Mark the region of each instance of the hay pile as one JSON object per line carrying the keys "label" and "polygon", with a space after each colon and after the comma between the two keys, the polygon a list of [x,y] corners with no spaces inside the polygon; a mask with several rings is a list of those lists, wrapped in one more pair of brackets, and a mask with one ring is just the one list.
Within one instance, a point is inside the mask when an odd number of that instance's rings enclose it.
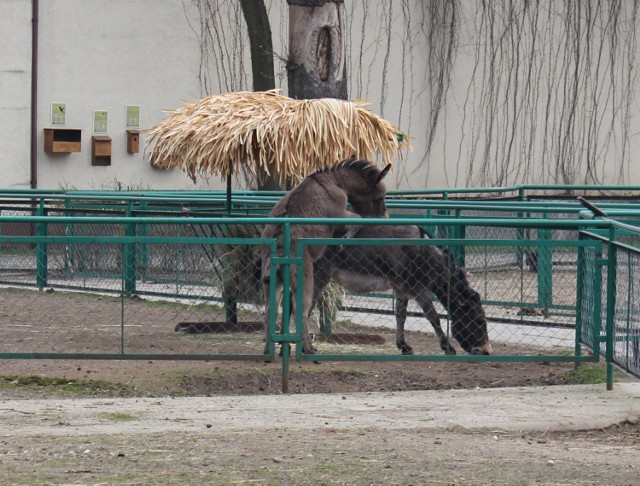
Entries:
{"label": "hay pile", "polygon": [[223,179],[242,168],[255,176],[258,166],[268,173],[272,163],[281,184],[289,180],[296,181],[317,170],[331,165],[352,155],[369,160],[376,153],[380,154],[383,163],[393,163],[400,149],[411,149],[407,136],[385,120],[365,109],[365,102],[352,102],[334,99],[295,100],[282,95],[276,90],[263,92],[234,92],[205,98],[172,111],[167,119],[147,131],[147,146],[151,146],[150,161],[153,166],[161,168],[180,167],[195,182],[197,175],[219,174]]}

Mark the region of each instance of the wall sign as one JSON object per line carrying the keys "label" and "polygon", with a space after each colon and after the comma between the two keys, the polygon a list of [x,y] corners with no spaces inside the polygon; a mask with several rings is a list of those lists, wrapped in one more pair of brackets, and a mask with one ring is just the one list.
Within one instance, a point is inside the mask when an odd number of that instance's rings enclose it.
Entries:
{"label": "wall sign", "polygon": [[93,124],[93,131],[96,133],[106,133],[108,130],[108,112],[103,110],[94,111]]}
{"label": "wall sign", "polygon": [[66,103],[55,102],[51,104],[51,125],[66,125]]}
{"label": "wall sign", "polygon": [[140,105],[127,105],[125,108],[125,113],[126,127],[133,128],[140,128]]}

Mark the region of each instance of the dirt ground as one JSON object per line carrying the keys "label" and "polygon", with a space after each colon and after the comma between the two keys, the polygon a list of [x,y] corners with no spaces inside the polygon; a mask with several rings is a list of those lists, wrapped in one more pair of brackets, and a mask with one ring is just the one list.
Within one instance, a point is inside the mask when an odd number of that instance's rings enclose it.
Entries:
{"label": "dirt ground", "polygon": [[[170,409],[172,397],[231,397],[281,394],[281,362],[245,361],[198,361],[24,360],[8,359],[0,362],[0,412],[9,422],[10,433],[0,438],[0,484],[115,484],[119,485],[246,484],[413,484],[637,484],[640,452],[640,425],[626,422],[604,429],[581,431],[460,430],[455,428],[397,427],[381,421],[364,427],[334,426],[320,417],[312,429],[283,428],[266,429],[244,428],[219,432],[205,419],[200,430],[128,430],[127,423],[138,420],[123,407],[98,419],[114,426],[108,433],[65,434],[70,421],[53,404],[42,417],[29,411],[28,403],[38,400],[97,398],[118,405],[119,397],[165,399]],[[312,363],[291,361],[290,398],[328,392],[347,401],[352,394],[394,393],[413,390],[494,389],[508,387],[552,386],[576,382],[573,365],[552,363],[370,362],[351,361]],[[0,320],[3,351],[33,352],[83,350],[110,352],[118,348],[120,306],[111,298],[87,299],[75,296],[40,293],[35,308],[28,291],[0,294]],[[174,309],[127,302],[127,347],[136,352],[231,352],[260,353],[262,341],[260,332],[192,335],[174,332],[175,321],[212,319],[210,310],[179,317]],[[411,343],[421,352],[440,353],[431,335],[411,333]],[[535,354],[538,350],[493,344],[496,354]],[[49,430],[19,432],[29,418],[50,424]],[[385,352],[396,353],[390,332],[385,338]],[[346,346],[319,343],[321,350],[333,352]],[[172,426],[184,419],[168,419]],[[400,413],[415,414],[410,407]],[[457,408],[454,400],[445,406]]]}
{"label": "dirt ground", "polygon": [[[631,394],[607,392],[600,388],[571,385],[534,388],[349,394],[277,395],[172,398],[0,400],[0,484],[42,484],[193,485],[266,484],[415,485],[421,484],[518,485],[637,485],[640,436],[637,386]],[[584,424],[601,425],[597,430],[579,430]]]}
{"label": "dirt ground", "polygon": [[[230,394],[278,394],[281,390],[281,362],[265,363],[262,358],[263,336],[262,331],[195,334],[176,332],[176,326],[184,322],[224,321],[224,313],[211,307],[171,306],[134,299],[123,303],[117,298],[60,292],[36,292],[29,290],[3,289],[0,294],[0,352],[45,353],[116,353],[120,350],[122,330],[126,353],[185,355],[189,354],[252,355],[257,359],[246,361],[193,361],[35,360],[2,360],[2,376],[34,376],[80,380],[84,386],[39,386],[21,382],[12,387],[13,379],[4,379],[3,394],[13,396],[40,394],[58,396],[100,396],[104,394],[117,394],[123,396],[206,396]],[[337,361],[320,364],[291,361],[289,393],[336,393],[550,385],[571,382],[572,364],[541,362],[528,363],[476,362],[393,362]],[[316,343],[320,353],[386,354],[398,355],[392,329],[343,326],[334,332],[348,331],[355,336],[373,336],[384,341],[370,344],[338,344],[323,342]],[[407,332],[407,340],[419,354],[442,355],[433,333],[425,332]],[[564,349],[552,351],[497,342],[493,342],[494,354],[533,355],[571,352]],[[241,322],[255,322],[256,315],[240,316]],[[124,326],[120,325],[121,315],[125,315]],[[453,340],[460,353],[464,353]]]}

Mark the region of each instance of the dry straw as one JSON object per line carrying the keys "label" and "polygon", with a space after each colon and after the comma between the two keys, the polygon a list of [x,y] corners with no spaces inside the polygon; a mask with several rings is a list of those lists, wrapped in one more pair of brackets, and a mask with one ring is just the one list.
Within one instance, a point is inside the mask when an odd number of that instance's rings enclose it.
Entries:
{"label": "dry straw", "polygon": [[276,90],[261,92],[233,92],[205,98],[172,111],[169,117],[149,130],[146,145],[151,146],[150,161],[153,166],[166,169],[176,167],[183,169],[195,181],[198,174],[205,177],[218,173],[223,179],[242,168],[255,176],[257,167],[262,167],[267,173],[272,166],[280,181],[298,180],[315,171],[329,166],[352,155],[369,160],[375,154],[379,154],[384,164],[393,163],[401,149],[411,149],[408,137],[390,123],[365,109],[366,103],[358,101],[352,102],[334,99],[295,100],[282,95]]}

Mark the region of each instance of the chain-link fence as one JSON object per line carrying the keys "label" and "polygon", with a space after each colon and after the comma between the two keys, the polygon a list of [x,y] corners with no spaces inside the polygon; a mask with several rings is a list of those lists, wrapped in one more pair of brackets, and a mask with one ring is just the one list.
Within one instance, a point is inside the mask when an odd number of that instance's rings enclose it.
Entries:
{"label": "chain-link fence", "polygon": [[616,302],[612,328],[613,336],[613,342],[612,357],[615,362],[624,369],[632,373],[636,376],[640,376],[640,302],[639,289],[640,251],[626,247],[617,248],[616,283]]}
{"label": "chain-link fence", "polygon": [[[587,278],[584,262],[579,264],[579,256],[589,249],[594,253],[600,242],[580,240],[577,228],[539,228],[475,225],[458,221],[454,232],[467,234],[466,238],[433,238],[419,226],[364,226],[352,241],[326,241],[328,248],[319,263],[321,282],[329,276],[342,285],[328,285],[334,301],[318,306],[318,312],[312,316],[312,331],[323,344],[318,346],[320,354],[373,353],[389,355],[410,350],[413,355],[433,355],[449,349],[437,335],[438,324],[459,355],[483,350],[481,323],[488,322],[488,334],[494,353],[519,357],[523,359],[534,357],[554,359],[561,355],[573,354],[582,338],[576,334],[576,323],[580,315],[577,297],[579,282]],[[481,296],[481,304],[475,305],[474,294]],[[400,297],[409,301],[406,310]],[[398,327],[398,319],[405,322]]]}
{"label": "chain-link fence", "polygon": [[[157,223],[150,217],[142,224],[122,222],[128,218],[60,216],[51,215],[47,217],[3,218],[0,251],[0,305],[3,310],[0,355],[9,356],[39,354],[129,355],[169,355],[177,359],[211,355],[221,356],[250,355],[262,356],[262,341],[252,337],[262,331],[261,294],[254,272],[256,250],[264,241],[259,239],[259,230],[253,225],[233,225],[182,220],[179,224]],[[242,332],[251,334],[252,339],[241,339]]]}
{"label": "chain-link fence", "polygon": [[626,371],[640,378],[640,298],[638,294],[640,283],[640,229],[629,227],[625,225],[614,225],[616,229],[608,235],[605,250],[609,255],[609,264],[603,273],[602,286],[603,299],[607,299],[601,313],[601,320],[606,328],[606,333],[610,338],[607,346],[602,351],[607,353],[607,360],[613,362]]}
{"label": "chain-link fence", "polygon": [[[526,212],[518,208],[454,209],[435,214],[430,209],[404,208],[398,220],[366,222],[355,240],[300,241],[291,259],[274,259],[279,271],[301,263],[300,255],[308,245],[326,246],[325,256],[315,265],[313,281],[328,281],[319,288],[311,288],[314,304],[309,326],[317,353],[300,359],[397,359],[428,360],[453,359],[544,361],[585,361],[596,359],[606,340],[606,323],[610,294],[606,282],[612,265],[607,244],[580,231],[586,227],[606,228],[607,223],[553,217],[537,205]],[[4,207],[0,219],[0,307],[2,311],[0,357],[87,357],[139,359],[264,359],[263,303],[258,248],[266,244],[275,256],[277,242],[259,237],[267,218],[205,218],[206,208],[184,210],[184,205],[156,204],[153,209],[94,201],[89,205],[56,204],[42,210],[30,204]],[[615,342],[626,368],[637,372],[636,256],[632,251],[625,261],[618,250],[615,266],[617,274]],[[270,340],[299,343],[303,327],[299,317],[296,328],[268,334]],[[580,346],[594,349],[595,355],[585,355]],[[281,220],[284,226],[305,221]],[[291,297],[302,300],[303,291]]]}

